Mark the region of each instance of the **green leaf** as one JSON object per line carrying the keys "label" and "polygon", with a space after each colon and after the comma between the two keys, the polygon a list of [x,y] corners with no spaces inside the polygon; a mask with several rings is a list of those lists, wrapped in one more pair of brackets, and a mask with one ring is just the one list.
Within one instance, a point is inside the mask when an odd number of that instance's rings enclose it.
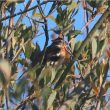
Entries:
{"label": "green leaf", "polygon": [[94,8],[99,7],[100,3],[101,5],[102,0],[87,0],[87,2],[90,6]]}
{"label": "green leaf", "polygon": [[61,30],[59,29],[55,30],[53,30],[56,34],[60,34],[61,32]]}
{"label": "green leaf", "polygon": [[97,49],[97,39],[93,38],[92,41],[92,57],[93,59],[96,55]]}
{"label": "green leaf", "polygon": [[47,109],[51,108],[52,105],[56,97],[57,93],[56,91],[52,91],[52,92],[49,97],[47,101]]}
{"label": "green leaf", "polygon": [[52,73],[51,80],[51,84],[55,78],[55,77],[57,73],[55,70],[55,68],[52,68]]}
{"label": "green leaf", "polygon": [[74,38],[72,38],[70,42],[71,46],[72,53],[74,51],[75,43],[76,43],[76,39]]}
{"label": "green leaf", "polygon": [[59,68],[57,68],[55,77],[54,80],[50,83],[54,84],[57,83],[64,71],[64,68],[59,66]]}
{"label": "green leaf", "polygon": [[35,48],[35,45],[31,42],[30,42],[26,45],[25,46],[25,54],[27,58],[31,58],[30,57],[32,53]]}
{"label": "green leaf", "polygon": [[73,1],[71,4],[71,5],[68,6],[69,10],[73,10],[77,7],[77,3]]}
{"label": "green leaf", "polygon": [[32,37],[33,32],[32,29],[33,29],[32,26],[28,26],[30,27],[25,28],[27,27],[23,27],[23,29],[21,31],[21,37],[25,38],[24,39],[24,41],[28,40],[31,36]]}
{"label": "green leaf", "polygon": [[110,81],[107,81],[104,88],[104,89],[106,93],[109,87],[110,89]]}
{"label": "green leaf", "polygon": [[65,67],[65,68],[66,69],[62,68],[64,71],[62,71],[59,78],[54,86],[54,90],[55,89],[62,84],[63,84],[63,82],[65,79],[67,75],[71,68],[72,64],[71,62],[71,64]]}
{"label": "green leaf", "polygon": [[100,41],[98,41],[97,48],[97,53],[101,51],[102,48],[104,47],[105,39],[104,39]]}
{"label": "green leaf", "polygon": [[74,36],[78,36],[76,35],[81,34],[81,31],[79,30],[70,30],[68,34],[66,35],[71,37]]}
{"label": "green leaf", "polygon": [[16,0],[18,4],[19,3],[22,3],[26,0]]}
{"label": "green leaf", "polygon": [[55,22],[56,22],[56,20],[54,16],[50,15],[46,18],[52,19],[51,20]]}
{"label": "green leaf", "polygon": [[42,18],[42,15],[41,14],[36,12],[36,13],[33,14],[34,17]]}
{"label": "green leaf", "polygon": [[50,66],[46,67],[44,67],[41,73],[38,78],[38,82],[41,82],[42,78],[44,80],[44,84],[46,84],[50,82],[51,78],[52,70]]}
{"label": "green leaf", "polygon": [[32,110],[39,110],[36,104],[35,104],[31,102],[30,103]]}
{"label": "green leaf", "polygon": [[72,34],[76,36],[82,33],[81,30],[73,30],[75,31],[70,31],[70,34],[74,33]]}
{"label": "green leaf", "polygon": [[[25,87],[26,87],[26,85],[27,85],[28,81],[26,80],[26,78],[23,77],[23,78],[22,78],[18,80],[18,83],[16,84],[16,88],[15,91],[17,93],[18,96],[21,96],[23,92],[24,93],[25,92]],[[20,97],[19,98],[20,98]]]}
{"label": "green leaf", "polygon": [[64,35],[67,35],[68,34],[70,29],[71,29],[73,24],[69,24],[65,27],[63,27],[63,30],[62,28]]}
{"label": "green leaf", "polygon": [[[10,63],[6,60],[2,59],[0,59],[0,70],[1,74],[0,72],[2,78],[3,78],[3,79],[0,80],[4,80],[4,81],[7,80],[5,81],[9,81],[11,77],[11,67]],[[4,78],[2,77],[4,76]],[[3,75],[2,76],[2,74],[3,74]],[[4,79],[5,78],[5,80]]]}
{"label": "green leaf", "polygon": [[[37,74],[37,70],[38,72],[41,71],[41,66],[38,64],[37,63],[34,67],[30,68],[29,68],[28,72],[31,79],[34,80],[36,79],[36,75],[39,75]],[[38,77],[39,76],[37,76],[37,77]]]}
{"label": "green leaf", "polygon": [[4,85],[5,86],[7,82],[5,78],[3,73],[0,71],[0,84],[1,82],[3,86]]}
{"label": "green leaf", "polygon": [[76,43],[75,42],[74,51],[77,51],[81,45],[82,42],[80,41]]}
{"label": "green leaf", "polygon": [[49,97],[52,92],[51,88],[46,86],[46,87],[43,88],[41,94],[42,94],[43,102],[43,107],[46,108],[47,108],[47,101]]}
{"label": "green leaf", "polygon": [[76,100],[74,99],[70,100],[72,99],[66,101],[60,106],[59,110],[77,110],[75,108],[76,104]]}

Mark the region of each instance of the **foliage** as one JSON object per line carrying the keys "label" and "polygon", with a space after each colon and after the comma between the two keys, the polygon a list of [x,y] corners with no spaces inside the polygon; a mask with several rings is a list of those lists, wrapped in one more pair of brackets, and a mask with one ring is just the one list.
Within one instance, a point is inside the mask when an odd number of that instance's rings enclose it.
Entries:
{"label": "foliage", "polygon": [[[73,0],[46,0],[42,2],[33,0],[27,0],[27,2],[24,0],[9,0],[5,1],[0,1],[0,65],[0,109],[15,109],[13,110],[21,109],[44,110],[93,110],[110,109],[110,94],[109,90],[110,84],[109,76],[110,70],[109,71],[110,59],[110,13],[109,0],[102,2],[99,0],[87,0],[87,2],[84,0],[79,1]],[[48,64],[48,61],[46,65],[41,64],[45,55],[45,51],[48,45],[50,30],[56,35],[63,34],[69,45],[71,49],[72,53],[72,58],[69,64],[65,65],[59,65],[59,67],[54,67]],[[86,14],[85,18],[80,19],[86,23],[82,29],[78,29],[74,22],[78,21],[76,16],[80,13],[80,10],[83,10]],[[43,52],[40,48],[40,45],[36,43],[35,45],[33,42],[35,40],[44,35],[46,40],[44,45]],[[89,32],[90,25],[95,19],[99,14],[102,15],[99,20],[101,21],[100,25],[96,23],[92,30]],[[78,41],[77,38],[78,35],[84,36],[83,32],[87,32],[86,39]],[[50,28],[50,21],[54,23],[57,26]],[[18,12],[18,6],[24,7]],[[43,54],[43,57],[41,58],[39,53]],[[91,32],[91,35],[88,34]],[[95,27],[95,31],[93,30]]]}

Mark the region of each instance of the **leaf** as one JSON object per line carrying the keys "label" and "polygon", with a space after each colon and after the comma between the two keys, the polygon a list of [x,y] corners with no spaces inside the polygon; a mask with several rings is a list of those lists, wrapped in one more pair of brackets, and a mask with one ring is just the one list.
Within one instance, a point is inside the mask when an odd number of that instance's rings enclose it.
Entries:
{"label": "leaf", "polygon": [[75,42],[74,51],[77,51],[81,45],[82,42],[80,41],[76,43]]}
{"label": "leaf", "polygon": [[30,57],[32,53],[35,48],[35,46],[31,41],[26,45],[25,46],[25,54],[27,58],[31,58]]}
{"label": "leaf", "polygon": [[50,15],[46,18],[52,19],[51,20],[55,22],[56,22],[56,20],[54,16]]}
{"label": "leaf", "polygon": [[41,14],[36,12],[36,13],[33,14],[34,17],[42,18],[42,15]]}
{"label": "leaf", "polygon": [[94,37],[92,40],[92,57],[93,59],[96,55],[97,49],[97,41]]}
{"label": "leaf", "polygon": [[3,74],[6,80],[9,81],[11,77],[11,66],[8,61],[4,59],[0,59],[0,70]]}
{"label": "leaf", "polygon": [[59,27],[62,27],[62,20],[61,15],[58,14],[56,18],[56,22]]}
{"label": "leaf", "polygon": [[15,37],[12,37],[12,48],[15,48],[16,42],[17,41]]}
{"label": "leaf", "polygon": [[12,3],[10,2],[21,3],[25,1],[23,0],[7,0],[7,2],[9,2]]}
{"label": "leaf", "polygon": [[75,110],[76,106],[75,108],[76,102],[76,100],[74,99],[70,99],[66,101],[59,107],[59,109],[57,110]]}
{"label": "leaf", "polygon": [[52,70],[51,82],[52,83],[55,78],[55,77],[57,73],[53,67]]}
{"label": "leaf", "polygon": [[[29,68],[28,72],[31,79],[31,80],[35,80],[36,79],[37,71],[39,72],[39,69],[41,72],[41,66],[37,64],[33,67]],[[38,77],[38,76],[37,75],[37,77]]]}
{"label": "leaf", "polygon": [[27,27],[23,26],[21,32],[21,37],[24,38],[24,41],[28,40],[31,36],[32,37],[33,32],[32,28],[33,30],[32,26]]}
{"label": "leaf", "polygon": [[42,94],[43,102],[43,107],[46,108],[47,108],[47,101],[49,97],[49,96],[52,92],[51,88],[46,86],[46,87],[43,88],[41,94]]}
{"label": "leaf", "polygon": [[68,34],[68,36],[74,36],[72,35],[77,36],[79,34],[81,34],[81,31],[79,30],[70,30]]}
{"label": "leaf", "polygon": [[68,34],[70,29],[71,29],[73,24],[69,24],[65,27],[63,27],[62,31],[63,29],[63,34],[66,35]]}
{"label": "leaf", "polygon": [[76,39],[74,38],[72,38],[70,42],[71,46],[72,53],[74,51],[75,43],[76,43]]}
{"label": "leaf", "polygon": [[22,3],[26,0],[16,0],[18,4],[19,3]]}
{"label": "leaf", "polygon": [[97,46],[97,53],[100,52],[104,45],[105,41],[105,39],[102,40],[97,42],[98,43]]}
{"label": "leaf", "polygon": [[102,0],[87,0],[87,2],[91,7],[96,8],[101,4]]}
{"label": "leaf", "polygon": [[64,69],[65,68],[61,68],[59,65],[59,68],[57,68],[55,77],[53,81],[50,83],[57,83],[63,73]]}
{"label": "leaf", "polygon": [[59,29],[55,30],[53,30],[56,34],[60,34],[61,32],[61,30]]}
{"label": "leaf", "polygon": [[68,6],[69,10],[73,10],[77,7],[77,3],[73,1],[72,1],[71,5]]}
{"label": "leaf", "polygon": [[38,81],[41,82],[43,78],[44,81],[44,84],[50,83],[49,82],[51,79],[52,70],[51,67],[48,66],[48,67],[43,68],[42,72],[41,73],[38,78]]}
{"label": "leaf", "polygon": [[95,95],[98,96],[99,94],[99,88],[92,84],[92,89]]}
{"label": "leaf", "polygon": [[17,97],[18,95],[20,99],[21,94],[25,92],[25,89],[28,82],[26,79],[27,78],[22,77],[24,78],[19,79],[17,84],[16,85],[15,92],[17,93]]}
{"label": "leaf", "polygon": [[30,103],[32,110],[39,110],[36,104],[35,104],[31,102]]}
{"label": "leaf", "polygon": [[64,71],[61,71],[60,76],[55,85],[54,84],[54,89],[55,89],[62,84],[66,77],[71,68],[72,64],[71,66],[72,63],[65,68],[66,69],[62,68]]}
{"label": "leaf", "polygon": [[107,81],[104,88],[104,89],[106,93],[109,87],[110,89],[110,81]]}
{"label": "leaf", "polygon": [[47,101],[47,109],[51,108],[52,105],[56,97],[57,93],[56,91],[52,91],[52,92],[49,97]]}
{"label": "leaf", "polygon": [[7,82],[3,73],[0,71],[0,85],[1,87],[1,83],[4,87],[7,83]]}

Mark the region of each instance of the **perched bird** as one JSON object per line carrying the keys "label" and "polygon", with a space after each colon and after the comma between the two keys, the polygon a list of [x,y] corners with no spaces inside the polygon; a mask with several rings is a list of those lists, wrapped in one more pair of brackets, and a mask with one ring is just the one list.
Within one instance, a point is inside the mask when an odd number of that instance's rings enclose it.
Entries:
{"label": "perched bird", "polygon": [[[49,65],[58,66],[62,64],[66,64],[70,61],[71,57],[71,52],[67,42],[61,37],[59,37],[57,38],[53,40],[52,39],[52,44],[49,46],[47,48],[45,52],[44,59],[42,64],[44,64],[44,65],[48,62],[51,64]],[[40,63],[42,59],[42,57],[44,53],[44,51],[40,52],[35,54],[37,55],[33,55],[36,56],[31,58],[33,65],[34,66],[38,61]]]}
{"label": "perched bird", "polygon": [[45,58],[46,62],[50,62],[51,65],[57,65],[64,64],[70,61],[71,55],[71,53],[68,45],[66,41],[62,38],[58,37],[57,39],[53,40],[52,44],[48,47],[47,48]]}

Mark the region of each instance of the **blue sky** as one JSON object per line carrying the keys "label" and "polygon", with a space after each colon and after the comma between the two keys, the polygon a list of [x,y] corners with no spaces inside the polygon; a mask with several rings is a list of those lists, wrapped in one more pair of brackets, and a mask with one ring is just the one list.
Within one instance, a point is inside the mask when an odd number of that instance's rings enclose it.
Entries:
{"label": "blue sky", "polygon": [[[85,25],[84,20],[84,11],[82,6],[79,6],[79,10],[77,15],[74,17],[75,21],[74,23],[76,30],[79,30]],[[40,46],[41,50],[43,49],[45,42],[45,34],[42,35],[37,37],[33,39],[34,44],[35,43],[38,43]],[[50,30],[52,28],[56,26],[56,24],[50,19],[48,19],[48,29]],[[77,36],[76,40],[78,41],[80,40],[84,40],[85,36],[86,38],[86,34],[84,31],[82,34]],[[22,3],[17,5],[16,6],[16,13],[22,10],[24,10],[24,7]],[[30,25],[30,22],[28,18],[26,17],[24,17],[23,22],[25,24],[28,26]],[[99,17],[96,17],[94,21],[90,24],[89,28],[92,29],[92,28],[97,21]],[[45,13],[46,14],[50,8],[52,3],[50,3],[46,6]],[[51,30],[49,33],[50,40],[49,38],[49,43],[48,45],[52,44],[51,43],[51,36],[53,33]],[[32,8],[35,4],[36,6],[36,0],[34,0],[31,5]],[[42,33],[43,31],[43,29],[41,28],[37,30],[40,30],[38,34]],[[15,22],[17,21],[20,16],[16,16],[15,18]],[[28,15],[30,16],[32,15],[32,11],[28,12]],[[57,12],[55,12],[51,15],[56,16],[57,14]],[[27,1],[25,0],[26,1],[25,4],[29,1],[27,0]],[[18,67],[21,68],[21,66]],[[38,13],[38,10],[37,11]]]}
{"label": "blue sky", "polygon": [[[75,19],[75,23],[74,24],[76,29],[79,30],[85,25],[84,22],[84,11],[82,7],[83,6],[79,6],[79,10],[78,14],[74,17]],[[41,51],[43,49],[45,42],[45,34],[42,35],[38,37],[36,36],[35,40],[34,38],[33,41],[35,44],[36,42],[40,45]],[[48,19],[48,26],[49,30],[52,28],[56,26],[56,24],[50,19]],[[86,33],[84,32],[80,35],[78,35],[76,39],[78,40],[76,41],[80,40],[82,40],[86,37]],[[24,9],[24,6],[22,4],[18,4],[16,7],[16,12],[20,12],[19,11]],[[97,16],[94,20],[90,25],[89,28],[91,29],[97,21],[98,20],[100,16]],[[23,23],[27,25],[27,26],[30,25],[29,19],[26,17],[23,19]],[[51,6],[51,3],[50,3],[46,6],[45,13],[47,13]],[[49,46],[51,43],[51,36],[53,32],[49,32],[49,38],[50,36],[49,42]],[[36,4],[36,0],[34,0],[32,4],[31,3],[31,7],[35,5]],[[55,16],[58,14],[55,12],[54,11],[53,16]],[[43,32],[43,29],[41,28],[39,33]],[[29,14],[27,15],[31,15],[31,11],[27,13]],[[18,15],[15,20],[16,21],[19,17]],[[27,2],[28,1],[24,2],[27,3]],[[44,0],[40,0],[42,1]]]}
{"label": "blue sky", "polygon": [[[79,10],[77,15],[74,17],[75,21],[74,23],[76,30],[81,30],[84,25],[85,25],[84,20],[84,11],[82,6],[79,6]],[[35,43],[38,43],[40,45],[41,51],[43,49],[45,42],[45,34],[42,35],[37,37],[33,39],[34,44]],[[48,19],[48,28],[49,30],[57,25],[50,19]],[[76,39],[77,41],[81,40],[85,40],[84,39],[86,36],[86,32],[85,31],[80,35],[78,35]],[[23,4],[18,4],[16,7],[16,12],[20,12],[19,11],[24,9],[24,8]],[[92,28],[99,18],[100,16],[101,15],[97,16],[94,20],[90,25],[89,28],[92,29]],[[26,17],[24,17],[23,22],[25,24],[28,26],[30,25],[29,19]],[[51,6],[51,3],[49,3],[46,8],[45,11],[45,13],[47,13]],[[50,40],[49,38],[49,44],[48,45],[52,44],[51,43],[51,36],[53,33],[51,30],[49,33]],[[31,5],[32,8],[35,4],[36,6],[36,0],[34,0],[32,4]],[[43,31],[43,29],[41,28],[37,30],[40,30],[38,34],[42,33]],[[31,16],[32,12],[31,10],[29,13],[28,11],[28,15]],[[55,12],[51,15],[56,16],[57,14],[57,12]],[[15,19],[15,21],[17,21],[19,17],[18,15]],[[22,65],[19,65],[19,67],[20,69]]]}

